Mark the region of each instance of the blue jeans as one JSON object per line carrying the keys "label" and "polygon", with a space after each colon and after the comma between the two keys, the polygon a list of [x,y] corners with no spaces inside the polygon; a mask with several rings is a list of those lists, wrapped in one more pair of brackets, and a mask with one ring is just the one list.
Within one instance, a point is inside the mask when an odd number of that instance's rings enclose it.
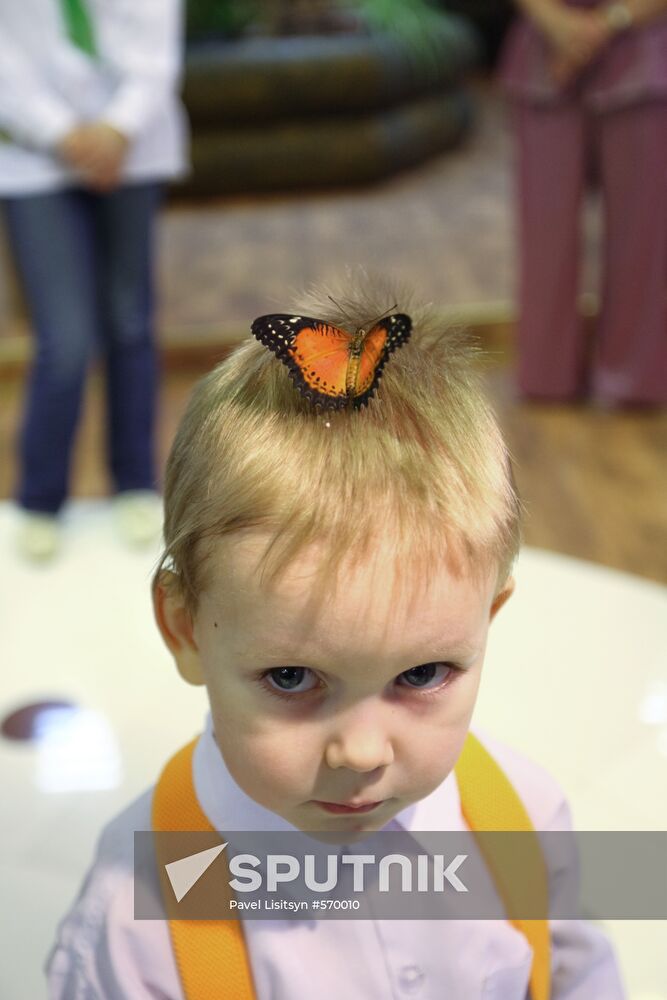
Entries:
{"label": "blue jeans", "polygon": [[93,356],[100,355],[104,363],[107,391],[107,438],[111,476],[116,491],[156,488],[153,443],[157,381],[157,363],[153,340],[152,231],[163,188],[155,182],[124,186],[104,195],[77,188],[3,199],[10,247],[22,284],[36,340],[35,358],[29,379],[23,423],[19,438],[20,480],[16,499],[27,510],[56,514],[67,497],[71,455],[87,371]]}

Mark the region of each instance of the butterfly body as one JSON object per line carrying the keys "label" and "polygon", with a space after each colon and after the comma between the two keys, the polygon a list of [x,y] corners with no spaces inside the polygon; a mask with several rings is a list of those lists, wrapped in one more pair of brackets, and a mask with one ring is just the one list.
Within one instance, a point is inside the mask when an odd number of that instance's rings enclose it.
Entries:
{"label": "butterfly body", "polygon": [[360,327],[352,333],[319,319],[285,314],[272,314],[260,317],[252,323],[252,333],[286,365],[299,392],[314,405],[329,409],[364,406],[375,392],[385,363],[392,352],[406,342],[410,335],[412,326],[410,318],[404,314],[397,313],[379,320],[368,327]]}

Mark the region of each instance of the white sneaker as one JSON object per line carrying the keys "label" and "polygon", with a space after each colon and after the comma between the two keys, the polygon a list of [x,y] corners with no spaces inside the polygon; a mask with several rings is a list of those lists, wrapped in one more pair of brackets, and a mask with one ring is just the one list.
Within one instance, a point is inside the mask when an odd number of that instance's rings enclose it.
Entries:
{"label": "white sneaker", "polygon": [[59,550],[60,544],[60,524],[56,516],[30,511],[21,511],[21,521],[17,541],[19,550],[23,556],[32,561],[39,562],[46,562],[53,558]]}
{"label": "white sneaker", "polygon": [[116,524],[120,535],[125,542],[133,547],[144,547],[158,540],[161,532],[163,520],[163,509],[161,497],[155,492],[149,490],[125,491],[114,498],[114,509]]}

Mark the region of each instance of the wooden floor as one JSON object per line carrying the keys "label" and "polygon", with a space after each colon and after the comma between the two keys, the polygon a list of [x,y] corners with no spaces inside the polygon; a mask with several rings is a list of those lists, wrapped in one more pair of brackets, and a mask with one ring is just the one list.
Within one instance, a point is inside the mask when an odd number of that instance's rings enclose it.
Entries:
{"label": "wooden floor", "polygon": [[605,412],[585,406],[564,406],[517,403],[508,365],[489,373],[489,385],[514,459],[518,485],[527,510],[525,541],[529,544],[589,560],[667,584],[667,413]]}
{"label": "wooden floor", "polygon": [[[518,484],[528,511],[524,538],[528,544],[576,556],[667,584],[667,414],[605,413],[586,408],[522,404],[515,402],[510,363],[497,360],[487,371],[488,384],[514,457]],[[78,496],[103,496],[108,488],[103,459],[103,394],[98,375],[91,379],[73,470],[73,491]],[[12,442],[18,417],[21,391],[17,380],[0,382],[0,498],[10,495],[15,476]],[[168,374],[163,386],[159,439],[162,464],[197,373],[191,370]]]}

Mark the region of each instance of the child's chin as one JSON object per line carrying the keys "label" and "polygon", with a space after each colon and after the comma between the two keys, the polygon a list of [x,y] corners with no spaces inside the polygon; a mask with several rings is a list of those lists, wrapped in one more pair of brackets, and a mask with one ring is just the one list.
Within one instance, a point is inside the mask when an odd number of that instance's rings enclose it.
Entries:
{"label": "child's chin", "polygon": [[342,844],[357,844],[369,837],[379,829],[379,827],[366,823],[363,830],[303,830],[302,833],[305,833],[311,840],[315,840],[322,844],[334,844],[339,847]]}
{"label": "child's chin", "polygon": [[380,821],[374,821],[369,818],[364,820],[360,818],[345,828],[342,827],[338,830],[333,830],[325,825],[319,825],[313,828],[299,827],[303,832],[313,839],[319,842],[337,845],[358,843],[385,826],[388,820]]}

